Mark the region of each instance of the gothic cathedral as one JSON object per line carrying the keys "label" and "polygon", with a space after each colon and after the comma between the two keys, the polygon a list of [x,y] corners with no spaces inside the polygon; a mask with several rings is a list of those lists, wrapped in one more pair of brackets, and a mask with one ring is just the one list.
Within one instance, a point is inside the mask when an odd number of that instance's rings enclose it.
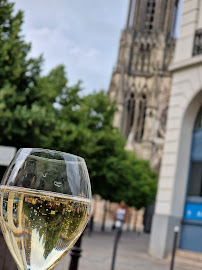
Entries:
{"label": "gothic cathedral", "polygon": [[121,131],[127,140],[126,149],[136,152],[136,156],[149,160],[151,165],[155,170],[159,170],[164,141],[168,106],[171,84],[171,74],[169,71],[169,66],[173,58],[175,43],[175,28],[177,13],[178,0],[130,0],[127,22],[126,27],[123,31],[121,38],[117,65],[112,75],[109,91],[109,97],[117,102],[117,111],[115,115],[114,123]]}

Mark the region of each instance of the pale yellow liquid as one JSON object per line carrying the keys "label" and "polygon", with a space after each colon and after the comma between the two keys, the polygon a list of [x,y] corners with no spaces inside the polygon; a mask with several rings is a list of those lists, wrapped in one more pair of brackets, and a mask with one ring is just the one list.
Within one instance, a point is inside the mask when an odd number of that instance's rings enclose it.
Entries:
{"label": "pale yellow liquid", "polygon": [[81,197],[72,197],[58,193],[33,191],[33,190],[26,188],[11,187],[5,186],[0,186],[1,198],[0,206],[1,218],[1,226],[5,240],[10,251],[14,258],[19,269],[24,270],[43,270],[52,269],[58,261],[60,261],[76,241],[85,227],[88,219],[90,208],[90,201]]}

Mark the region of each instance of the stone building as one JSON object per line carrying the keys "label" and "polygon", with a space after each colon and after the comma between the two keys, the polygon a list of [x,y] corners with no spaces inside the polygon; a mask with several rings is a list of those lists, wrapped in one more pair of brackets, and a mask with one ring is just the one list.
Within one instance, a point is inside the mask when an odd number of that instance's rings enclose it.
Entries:
{"label": "stone building", "polygon": [[117,65],[113,73],[109,90],[109,95],[111,99],[116,100],[117,106],[117,110],[114,121],[115,125],[120,128],[121,132],[127,139],[127,149],[133,151],[140,157],[149,160],[154,169],[159,170],[164,140],[168,105],[171,85],[171,74],[168,68],[173,58],[173,54],[175,45],[175,39],[174,35],[178,1],[176,0],[130,0],[127,23],[125,28],[122,33],[118,58]]}
{"label": "stone building", "polygon": [[178,225],[180,227],[179,248],[191,251],[202,252],[202,247],[201,243],[202,235],[202,0],[184,0],[182,11],[182,15],[179,38],[176,45],[174,60],[170,68],[172,75],[172,85],[169,106],[167,128],[163,155],[159,181],[155,212],[153,220],[150,247],[150,252],[153,256],[162,257],[171,251],[174,226]]}

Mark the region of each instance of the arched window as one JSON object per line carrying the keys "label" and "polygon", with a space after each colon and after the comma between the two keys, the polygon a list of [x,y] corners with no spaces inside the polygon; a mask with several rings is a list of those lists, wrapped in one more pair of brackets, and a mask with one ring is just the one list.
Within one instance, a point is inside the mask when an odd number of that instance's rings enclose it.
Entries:
{"label": "arched window", "polygon": [[126,117],[125,121],[126,119],[125,131],[124,133],[126,137],[126,139],[131,132],[132,132],[134,136],[134,140],[137,142],[141,142],[143,136],[144,130],[145,119],[146,111],[146,98],[145,94],[140,95],[142,96],[137,97],[136,98],[132,92],[130,95],[130,98],[127,100]]}
{"label": "arched window", "polygon": [[[202,223],[202,214],[201,216],[202,210],[202,108],[200,108],[196,118],[195,125],[193,130],[192,139],[192,143],[190,157],[190,166],[188,175],[187,190],[185,205],[184,216],[182,223],[182,230],[181,228],[182,239],[180,247],[181,248],[198,252],[202,252],[201,243],[199,236],[202,232],[201,221]],[[187,145],[184,147],[188,147]]]}

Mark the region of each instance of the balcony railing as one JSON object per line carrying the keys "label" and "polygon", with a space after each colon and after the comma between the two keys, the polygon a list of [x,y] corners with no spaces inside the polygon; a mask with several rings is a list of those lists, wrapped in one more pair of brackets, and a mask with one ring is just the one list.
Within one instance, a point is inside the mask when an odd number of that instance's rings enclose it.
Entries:
{"label": "balcony railing", "polygon": [[193,52],[193,56],[197,55],[202,54],[202,29],[197,29],[199,30],[196,30],[195,34],[194,43]]}

